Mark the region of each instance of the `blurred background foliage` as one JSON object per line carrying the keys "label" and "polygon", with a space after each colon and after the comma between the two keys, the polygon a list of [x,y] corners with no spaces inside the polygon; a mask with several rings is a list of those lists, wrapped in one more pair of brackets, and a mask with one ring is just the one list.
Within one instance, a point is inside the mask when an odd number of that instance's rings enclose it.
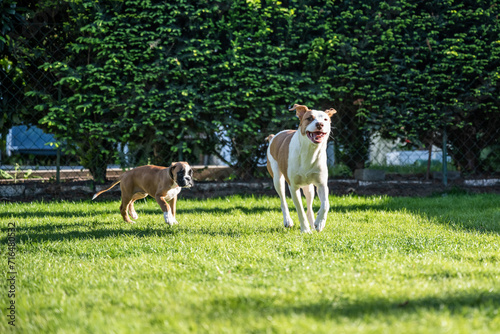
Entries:
{"label": "blurred background foliage", "polygon": [[499,1],[308,1],[199,1],[181,0],[173,2],[141,0],[107,1],[86,0],[70,1],[7,1],[2,1],[0,51],[1,87],[0,96],[2,141],[13,124],[34,124],[55,135],[66,153],[78,157],[80,164],[89,169],[96,181],[105,182],[107,164],[125,161],[119,156],[125,146],[128,150],[127,165],[151,163],[167,165],[180,159],[199,165],[201,155],[213,155],[234,168],[239,178],[257,177],[257,167],[265,157],[265,136],[297,125],[295,115],[286,109],[295,102],[317,109],[335,108],[333,139],[336,161],[352,170],[367,167],[369,148],[374,133],[384,139],[401,141],[409,148],[441,147],[443,131],[447,132],[452,160],[457,169],[466,172],[500,171],[500,114],[499,110],[500,46]]}

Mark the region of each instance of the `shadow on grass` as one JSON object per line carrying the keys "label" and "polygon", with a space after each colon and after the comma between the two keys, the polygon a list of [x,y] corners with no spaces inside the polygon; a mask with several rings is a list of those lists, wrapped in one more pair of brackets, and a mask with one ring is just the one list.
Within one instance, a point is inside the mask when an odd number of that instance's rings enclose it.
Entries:
{"label": "shadow on grass", "polygon": [[0,219],[5,219],[13,217],[17,219],[26,219],[54,217],[55,218],[64,218],[81,217],[98,216],[104,214],[109,214],[116,213],[120,216],[119,203],[115,210],[109,209],[97,209],[85,210],[76,208],[69,211],[42,210],[38,210],[33,212],[27,211],[21,213],[8,211],[4,212],[0,212]]}
{"label": "shadow on grass", "polygon": [[344,317],[351,318],[363,318],[369,316],[400,315],[413,313],[417,314],[423,311],[439,312],[441,310],[446,310],[452,314],[466,315],[471,313],[470,309],[489,308],[491,312],[485,312],[495,318],[495,312],[500,306],[500,293],[481,293],[477,294],[463,293],[458,295],[443,297],[435,297],[431,296],[418,299],[408,299],[396,300],[378,299],[351,301],[341,300],[337,301],[329,300],[322,300],[318,302],[291,305],[287,306],[276,306],[276,298],[271,299],[247,297],[239,297],[213,300],[210,305],[214,313],[223,314],[225,310],[231,310],[233,315],[240,313],[244,316],[249,313],[262,313],[263,317],[285,315],[301,315],[321,320]]}
{"label": "shadow on grass", "polygon": [[[127,223],[123,221],[121,216],[118,212],[116,219],[111,222],[105,222],[99,221],[97,216],[95,219],[89,219],[80,223],[70,223],[66,224],[62,223],[42,224],[27,226],[16,226],[16,236],[17,242],[21,242],[28,241],[37,243],[49,241],[61,241],[95,239],[101,239],[119,237],[132,237],[143,238],[161,236],[159,237],[173,236],[182,234],[191,235],[197,235],[218,236],[236,238],[246,235],[267,234],[293,233],[293,230],[285,229],[280,226],[272,227],[247,225],[243,226],[238,224],[221,226],[207,225],[191,225],[183,224],[181,218],[179,225],[169,226],[163,222],[163,216],[160,214],[154,217],[155,222],[148,221],[144,219],[133,224]],[[8,227],[6,226],[1,228],[2,236],[0,243],[7,243]],[[64,215],[61,211],[61,213],[54,213],[56,217],[72,218],[74,213]]]}
{"label": "shadow on grass", "polygon": [[[281,212],[281,208],[279,206],[276,208],[271,208],[264,206],[252,206],[251,208],[238,205],[236,205],[229,208],[183,208],[177,207],[177,212],[179,215],[186,214],[200,214],[223,215],[228,215],[240,212],[246,215],[250,215],[271,212]],[[159,207],[154,209],[148,208],[141,209],[139,206],[136,206],[136,210],[148,214],[161,214],[161,210]]]}
{"label": "shadow on grass", "polygon": [[[21,219],[32,218],[61,217],[59,218],[84,217],[96,217],[103,214],[116,214],[120,217],[120,202],[118,201],[114,207],[109,209],[104,209],[100,208],[96,205],[89,209],[80,209],[76,208],[69,211],[41,210],[20,212],[8,211],[0,212],[0,219],[13,217]],[[270,208],[269,206],[261,205],[254,205],[251,207],[247,207],[240,205],[236,205],[224,208],[216,207],[196,207],[198,208],[183,207],[178,201],[177,208],[178,214],[203,214],[228,215],[239,211],[244,214],[249,215],[268,212],[272,211],[277,212],[281,212],[280,205]],[[142,202],[136,202],[135,207],[138,213],[155,215],[154,214],[162,215],[161,208],[155,203],[155,208],[144,208]],[[290,209],[292,213],[294,210],[293,204]]]}
{"label": "shadow on grass", "polygon": [[[236,227],[233,229],[209,228],[195,229],[179,229],[175,227],[145,227],[138,229],[112,228],[97,228],[85,230],[67,230],[68,225],[64,225],[65,230],[59,230],[57,227],[45,229],[42,228],[34,229],[29,228],[25,229],[17,229],[17,233],[16,237],[17,243],[26,242],[35,243],[56,242],[78,240],[91,240],[121,237],[149,238],[152,237],[171,237],[182,234],[198,235],[202,235],[214,237],[239,238],[246,235],[267,234],[276,234],[289,232],[281,228],[274,228],[254,230],[241,230]],[[0,243],[7,244],[7,237],[0,238]]]}
{"label": "shadow on grass", "polygon": [[[447,226],[451,229],[482,233],[489,233],[500,234],[500,196],[494,195],[490,195],[494,200],[479,203],[480,199],[479,196],[458,195],[445,198],[436,197],[414,198],[401,198],[385,197],[383,201],[378,203],[368,203],[356,205],[335,205],[331,202],[331,207],[330,212],[344,213],[356,211],[375,211],[398,212],[406,212],[429,219],[436,223]],[[475,200],[477,205],[481,205],[481,212],[470,202]],[[478,212],[478,215],[471,218],[470,212]]]}
{"label": "shadow on grass", "polygon": [[[452,229],[483,233],[491,233],[500,234],[500,196],[492,194],[487,195],[489,200],[485,203],[480,195],[459,194],[451,195],[446,195],[418,198],[420,197],[382,197],[380,201],[374,201],[370,203],[340,205],[336,202],[337,197],[330,201],[330,213],[345,213],[355,211],[375,211],[406,212],[430,219],[439,224],[445,225]],[[274,206],[260,204],[260,201],[268,201],[268,196],[256,197],[252,195],[237,195],[236,199],[243,199],[248,198],[252,200],[257,199],[257,203],[249,207],[238,205],[228,208],[192,208],[178,210],[181,212],[194,214],[198,213],[217,214],[223,215],[238,212],[248,215],[270,212],[281,213],[279,202]],[[295,206],[288,195],[287,199],[291,216],[294,221],[298,222]],[[320,208],[319,201],[316,197],[313,209],[316,214]],[[470,213],[472,209],[479,212],[479,216],[470,217]],[[480,205],[481,211],[477,210],[476,205]],[[306,201],[303,197],[304,209]],[[280,227],[282,221],[278,219]]]}
{"label": "shadow on grass", "polygon": [[[500,233],[500,197],[492,197],[493,199],[498,198],[498,202],[492,200],[487,203],[481,203],[483,210],[493,212],[494,217],[499,217],[496,221],[489,221],[485,223],[486,219],[481,218],[464,220],[460,215],[467,214],[468,202],[477,196],[458,195],[450,197],[452,201],[445,201],[440,197],[412,198],[399,198],[385,197],[381,200],[369,203],[351,204],[353,201],[345,201],[345,205],[340,199],[336,203],[336,198],[330,201],[330,214],[337,213],[344,213],[360,211],[374,211],[405,212],[431,219],[440,224],[446,225],[453,229],[457,229],[482,233]],[[239,195],[234,198],[241,201],[247,199],[257,202],[248,206],[239,204],[233,205],[229,204],[225,207],[193,207],[189,205],[185,207],[178,203],[178,215],[201,214],[213,215],[217,219],[224,216],[240,213],[248,216],[272,212],[281,213],[280,205],[272,206],[263,202],[268,201],[268,197],[260,197]],[[104,224],[99,222],[101,215],[116,215],[116,219],[121,220],[121,216],[119,212],[119,202],[116,202],[116,208],[104,209],[98,206],[82,209],[76,208],[70,211],[44,210],[38,210],[34,212],[14,212],[10,211],[0,212],[0,219],[13,217],[21,219],[54,217],[55,218],[68,218],[79,217],[90,220],[90,223],[74,224],[81,226],[92,225],[96,226]],[[136,208],[140,215],[146,215],[158,216],[158,220],[162,220],[161,208],[141,207],[143,203],[137,203]],[[28,229],[34,232],[39,228],[46,231],[68,228],[73,225],[62,224],[58,225],[49,224],[43,227],[33,226]],[[224,230],[216,230],[212,231],[194,229],[190,232],[214,235],[233,235],[237,232],[228,232]],[[283,231],[281,215],[276,219],[277,227],[270,230],[257,232],[271,233]],[[296,210],[289,201],[290,212],[293,220],[297,222]],[[314,206],[315,213],[320,208],[317,199]],[[234,229],[241,229],[241,225],[235,225]],[[6,231],[8,227],[1,227],[0,231]],[[131,226],[141,226],[141,221]],[[94,231],[89,231],[89,236],[93,237]],[[136,233],[136,229],[130,230],[131,234]],[[226,198],[230,201],[233,196]],[[116,234],[114,230],[110,231]]]}
{"label": "shadow on grass", "polygon": [[[18,243],[28,241],[34,243],[38,243],[50,241],[56,241],[96,239],[102,239],[127,236],[141,238],[155,236],[166,236],[178,234],[180,232],[174,228],[164,227],[166,228],[146,227],[142,227],[138,229],[114,228],[102,228],[88,227],[77,225],[69,225],[62,224],[58,225],[42,226],[24,228],[17,228],[16,231]],[[1,238],[0,242],[7,242],[7,238]]]}

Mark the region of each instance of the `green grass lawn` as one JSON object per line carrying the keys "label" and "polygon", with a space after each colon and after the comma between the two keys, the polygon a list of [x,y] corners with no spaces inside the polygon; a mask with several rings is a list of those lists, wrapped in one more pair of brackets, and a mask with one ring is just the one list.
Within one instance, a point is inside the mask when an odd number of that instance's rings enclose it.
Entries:
{"label": "green grass lawn", "polygon": [[12,299],[8,297],[8,225],[15,222],[17,246],[15,257],[16,280],[15,284],[16,330],[28,333],[305,333],[499,333],[500,326],[500,195],[453,195],[425,198],[353,197],[330,197],[331,208],[325,230],[321,233],[301,234],[295,211],[291,213],[296,225],[291,229],[283,229],[278,197],[233,197],[205,200],[179,200],[177,220],[181,223],[173,227],[166,226],[159,208],[153,200],[136,202],[139,219],[132,225],[123,222],[119,213],[119,201],[24,203],[0,204],[2,280],[0,284],[1,332],[5,334],[10,327],[6,309]]}

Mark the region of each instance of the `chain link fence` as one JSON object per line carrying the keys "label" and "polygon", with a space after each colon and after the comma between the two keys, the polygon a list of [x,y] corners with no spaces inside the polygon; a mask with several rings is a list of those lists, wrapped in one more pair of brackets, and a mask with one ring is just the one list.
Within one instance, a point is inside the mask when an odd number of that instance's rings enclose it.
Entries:
{"label": "chain link fence", "polygon": [[[49,132],[40,122],[41,116],[35,106],[40,103],[35,96],[26,94],[31,91],[47,92],[55,96],[61,93],[54,83],[58,80],[51,72],[43,69],[42,64],[63,60],[69,55],[56,44],[60,26],[35,23],[25,27],[21,35],[13,36],[16,52],[2,59],[0,87],[0,104],[4,115],[0,136],[0,186],[6,195],[15,185],[27,183],[63,183],[79,181],[93,181],[93,173],[81,165],[82,157],[70,149],[70,145]],[[435,133],[432,140],[424,146],[416,148],[404,138],[393,140],[384,139],[378,132],[361,131],[356,116],[339,109],[333,120],[333,128],[328,147],[328,162],[331,179],[386,180],[429,180],[433,182],[446,182],[454,179],[497,178],[500,172],[500,117],[493,118],[497,124],[473,124],[468,137],[456,137],[452,130],[443,130]],[[265,167],[265,155],[266,143],[259,138],[278,129],[260,129],[263,135],[255,137],[254,145],[257,149],[249,153],[246,161],[229,166],[234,150],[232,139],[221,136],[217,154],[193,153],[188,158],[178,153],[179,160],[186,160],[196,168],[198,181],[257,179],[269,179]],[[106,179],[111,180],[119,176],[123,171],[137,166],[154,162],[169,165],[172,161],[153,160],[149,155],[154,148],[144,147],[132,141],[118,144],[108,149],[114,150],[114,163],[106,165]],[[482,128],[495,129],[488,132],[478,132]],[[240,168],[252,168],[242,173]],[[184,137],[185,141],[189,144],[189,137]],[[41,53],[42,49],[51,51]]]}

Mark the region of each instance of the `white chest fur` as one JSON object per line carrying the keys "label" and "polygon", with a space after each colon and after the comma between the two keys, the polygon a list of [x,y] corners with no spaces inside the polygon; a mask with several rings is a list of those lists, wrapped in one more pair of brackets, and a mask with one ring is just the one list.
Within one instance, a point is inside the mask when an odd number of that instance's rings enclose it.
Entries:
{"label": "white chest fur", "polygon": [[297,131],[292,138],[289,149],[288,173],[290,180],[290,182],[299,187],[311,184],[316,184],[326,181],[323,179],[327,178],[326,153],[326,142],[318,145],[311,144],[307,138],[300,138],[302,137]]}
{"label": "white chest fur", "polygon": [[167,201],[171,200],[173,198],[180,193],[180,192],[182,188],[181,187],[177,187],[168,191],[165,197],[163,198]]}

